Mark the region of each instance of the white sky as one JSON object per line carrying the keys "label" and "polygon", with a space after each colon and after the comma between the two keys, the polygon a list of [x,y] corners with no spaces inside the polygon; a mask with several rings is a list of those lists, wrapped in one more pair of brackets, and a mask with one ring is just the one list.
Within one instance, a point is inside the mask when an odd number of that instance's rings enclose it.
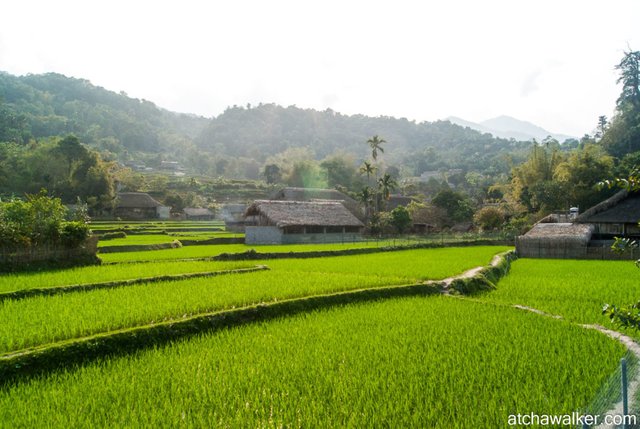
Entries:
{"label": "white sky", "polygon": [[313,1],[247,0],[209,1],[186,0],[174,1],[110,0],[94,1],[6,0],[0,9],[0,69],[15,74],[54,72],[85,79],[111,90],[146,99],[174,111],[195,113],[209,117],[218,115],[228,106],[273,102],[287,106],[333,110],[348,114],[384,115],[431,121],[452,115],[476,122],[504,114],[535,123],[552,132],[581,136],[594,130],[599,114],[612,115],[619,92],[614,67],[628,48],[640,50],[640,0],[499,0],[377,1],[331,0]]}

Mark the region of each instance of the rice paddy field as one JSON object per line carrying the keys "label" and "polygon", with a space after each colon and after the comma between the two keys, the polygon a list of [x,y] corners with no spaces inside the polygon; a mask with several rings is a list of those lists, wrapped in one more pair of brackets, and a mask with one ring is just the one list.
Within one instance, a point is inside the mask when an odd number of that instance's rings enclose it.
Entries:
{"label": "rice paddy field", "polygon": [[[602,303],[630,303],[640,297],[637,269],[629,262],[517,260],[494,290],[469,297],[414,293],[404,297],[380,294],[368,299],[331,303],[335,294],[357,294],[452,277],[475,267],[487,265],[494,255],[511,249],[507,246],[445,247],[342,256],[231,262],[188,260],[255,249],[261,252],[292,252],[381,246],[375,242],[250,247],[239,244],[194,245],[176,249],[101,254],[106,265],[0,276],[0,293],[133,280],[140,282],[86,290],[62,290],[57,294],[6,298],[0,301],[0,362],[25,355],[56,356],[69,345],[94,344],[92,339],[141,331],[209,315],[221,315],[246,308],[270,308],[284,302],[301,303],[297,312],[202,331],[179,339],[134,347],[129,341],[127,349],[67,364],[34,375],[0,382],[0,427],[380,427],[493,428],[508,427],[508,416],[520,413],[567,414],[587,408],[627,352],[622,344],[596,331],[582,328],[579,323],[608,323],[600,313]],[[151,234],[130,234],[126,239],[169,235],[204,236],[224,231],[201,231],[202,223],[169,223],[127,223],[128,229],[137,228]],[[564,317],[556,319],[513,308],[516,303]],[[195,274],[226,273],[209,277],[165,279],[158,276]],[[92,226],[107,231],[125,227],[121,224],[103,223]],[[268,270],[239,273],[232,270],[253,268],[257,264],[268,266]],[[306,308],[303,303],[311,298],[327,304]],[[214,222],[205,228],[224,228]]]}
{"label": "rice paddy field", "polygon": [[[221,310],[306,296],[398,284],[414,283],[421,280],[444,278],[488,262],[494,253],[506,249],[499,247],[407,250],[388,256],[394,267],[383,263],[384,254],[359,255],[321,258],[299,261],[303,266],[298,266],[290,260],[264,261],[271,269],[252,273],[172,281],[146,283],[113,289],[107,289],[53,296],[40,296],[0,303],[0,353],[121,329]],[[197,269],[220,270],[251,266],[246,262],[194,262],[164,263],[175,272],[190,273]],[[157,264],[126,264],[123,271],[139,272],[143,268],[157,270]],[[92,267],[78,269],[86,280],[90,278]],[[57,278],[51,275],[48,279],[49,288]],[[111,274],[118,266],[112,265],[107,267]],[[420,263],[429,259],[429,264]],[[14,280],[22,275],[13,275]]]}
{"label": "rice paddy field", "polygon": [[[597,323],[611,328],[607,318],[600,313],[604,304],[625,304],[640,301],[640,272],[631,261],[571,260],[533,259],[519,259],[513,263],[510,274],[500,281],[498,289],[483,296],[482,300],[509,305],[515,304],[532,307],[550,314],[561,316],[573,322],[587,324]],[[626,333],[636,334],[630,330]]]}
{"label": "rice paddy field", "polygon": [[[623,347],[598,334],[514,310],[495,312],[478,312],[475,303],[443,298],[412,298],[338,308],[222,332],[124,358],[100,361],[74,371],[60,373],[4,390],[0,398],[0,407],[6,420],[24,428],[46,421],[49,427],[261,427],[265,426],[344,427],[505,427],[507,415],[527,409],[543,410],[553,413],[570,413],[578,403],[587,401],[623,352]],[[602,357],[594,362],[589,355]]]}

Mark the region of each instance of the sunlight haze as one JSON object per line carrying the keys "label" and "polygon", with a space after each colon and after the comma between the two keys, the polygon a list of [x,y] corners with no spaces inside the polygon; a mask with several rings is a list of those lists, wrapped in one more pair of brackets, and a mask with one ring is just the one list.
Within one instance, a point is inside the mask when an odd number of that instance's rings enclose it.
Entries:
{"label": "sunlight haze", "polygon": [[0,21],[0,70],[15,74],[55,72],[88,80],[107,89],[148,100],[170,110],[212,117],[221,114],[227,106],[274,102],[286,106],[333,110],[347,114],[383,115],[431,121],[453,115],[476,122],[506,114],[541,126],[550,131],[579,137],[594,130],[599,115],[612,116],[619,90],[615,68],[626,49],[640,49],[640,27],[632,21],[640,15],[640,3],[632,0],[594,1],[507,1],[349,2],[249,1],[227,2],[183,1],[88,2],[63,0],[55,2],[29,0],[5,3]]}

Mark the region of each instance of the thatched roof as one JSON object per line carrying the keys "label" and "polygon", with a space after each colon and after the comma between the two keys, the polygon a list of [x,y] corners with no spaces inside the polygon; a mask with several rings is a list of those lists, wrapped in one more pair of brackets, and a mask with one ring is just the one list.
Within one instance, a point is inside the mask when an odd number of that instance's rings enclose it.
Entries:
{"label": "thatched roof", "polygon": [[566,242],[570,241],[579,244],[587,245],[590,240],[594,230],[594,226],[589,224],[561,223],[545,223],[539,222],[534,225],[533,228],[524,235],[518,238],[522,241],[558,242],[559,241]]}
{"label": "thatched roof", "polygon": [[257,216],[261,215],[267,218],[270,223],[278,227],[295,226],[347,226],[364,227],[363,223],[354,216],[342,203],[335,201],[321,201],[311,202],[289,201],[256,200],[246,211],[245,216]]}
{"label": "thatched roof", "polygon": [[622,190],[611,197],[592,207],[577,217],[575,222],[586,223],[637,223],[640,219],[640,193],[630,193],[626,190]]}
{"label": "thatched roof", "polygon": [[332,189],[308,188],[287,187],[278,191],[271,196],[270,200],[297,201],[327,200],[346,201],[350,203],[355,203],[355,200],[339,191]]}
{"label": "thatched roof", "polygon": [[214,214],[207,208],[194,208],[190,207],[188,208],[184,208],[183,212],[188,216],[211,216]]}
{"label": "thatched roof", "polygon": [[163,205],[154,199],[147,193],[129,192],[117,193],[116,208],[151,208],[160,207]]}

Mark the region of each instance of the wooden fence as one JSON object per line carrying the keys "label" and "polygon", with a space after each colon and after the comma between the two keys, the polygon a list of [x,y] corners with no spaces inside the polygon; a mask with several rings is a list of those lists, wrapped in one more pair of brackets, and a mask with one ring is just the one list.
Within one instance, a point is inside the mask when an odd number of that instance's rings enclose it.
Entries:
{"label": "wooden fence", "polygon": [[81,246],[74,248],[69,248],[62,246],[42,246],[17,249],[4,249],[0,248],[0,271],[13,271],[29,267],[33,265],[47,264],[68,266],[77,265],[83,265],[100,262],[96,255],[97,251],[98,237],[90,237]]}
{"label": "wooden fence", "polygon": [[590,259],[613,260],[636,260],[640,258],[640,250],[636,248],[622,254],[616,253],[611,250],[609,245],[599,245],[595,246],[581,245],[571,240],[524,240],[519,237],[516,240],[516,250],[518,257],[533,258],[566,259]]}

